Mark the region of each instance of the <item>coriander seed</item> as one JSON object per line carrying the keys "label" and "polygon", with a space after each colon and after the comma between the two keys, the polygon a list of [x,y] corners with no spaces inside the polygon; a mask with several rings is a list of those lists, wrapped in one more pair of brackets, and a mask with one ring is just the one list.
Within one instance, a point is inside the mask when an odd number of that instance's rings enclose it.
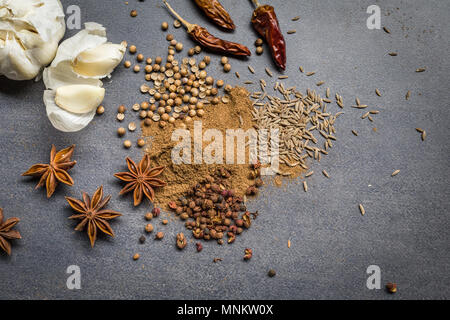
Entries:
{"label": "coriander seed", "polygon": [[274,277],[276,274],[275,270],[271,269],[268,271],[268,276],[270,277]]}
{"label": "coriander seed", "polygon": [[172,41],[174,38],[175,37],[171,34],[169,34],[166,36],[166,40],[168,41]]}
{"label": "coriander seed", "polygon": [[102,115],[104,113],[105,109],[101,104],[99,107],[98,105],[96,112],[98,115]]}
{"label": "coriander seed", "polygon": [[135,260],[135,261],[139,259],[140,257],[141,256],[137,253],[133,256],[133,260]]}
{"label": "coriander seed", "polygon": [[260,46],[256,48],[256,54],[261,55],[263,52],[264,51],[262,46]]}
{"label": "coriander seed", "polygon": [[224,81],[222,80],[217,80],[216,82],[216,86],[219,88],[223,86],[224,85]]}
{"label": "coriander seed", "polygon": [[148,65],[152,64],[152,60],[150,57],[146,59],[146,64],[148,64]]}
{"label": "coriander seed", "polygon": [[162,21],[161,28],[164,32],[165,31],[169,28],[169,24],[168,23],[164,21],[163,23]]}
{"label": "coriander seed", "polygon": [[129,48],[129,52],[132,54],[136,53],[137,51],[137,47],[135,45],[131,45]]}
{"label": "coriander seed", "polygon": [[183,47],[183,44],[179,42],[175,45],[176,52],[177,51],[179,52],[182,51]]}
{"label": "coriander seed", "polygon": [[263,44],[263,40],[261,38],[257,38],[259,39],[256,39],[255,44],[256,47],[261,47]]}
{"label": "coriander seed", "polygon": [[118,113],[125,113],[126,111],[126,107],[124,105],[120,105],[118,108]]}
{"label": "coriander seed", "polygon": [[231,65],[227,63],[225,64],[224,65],[223,70],[224,72],[228,72],[231,71]]}
{"label": "coriander seed", "polygon": [[137,17],[138,13],[137,10],[133,10],[130,12],[130,16],[133,17]]}
{"label": "coriander seed", "polygon": [[140,71],[140,66],[139,65],[135,65],[133,69],[134,72],[137,73]]}
{"label": "coriander seed", "polygon": [[121,127],[119,129],[118,127],[117,133],[120,137],[124,136],[126,133],[126,132],[125,128]]}
{"label": "coriander seed", "polygon": [[226,65],[228,62],[228,58],[226,56],[222,56],[221,60],[221,64],[224,65]]}
{"label": "coriander seed", "polygon": [[137,140],[137,146],[141,148],[145,146],[145,140],[141,138]]}
{"label": "coriander seed", "polygon": [[138,54],[137,57],[137,61],[140,62],[144,61],[144,55],[142,54]]}
{"label": "coriander seed", "polygon": [[161,64],[162,60],[163,59],[159,56],[158,55],[155,59],[155,63],[158,65]]}
{"label": "coriander seed", "polygon": [[132,144],[130,140],[125,140],[123,144],[125,148],[129,149],[130,147],[131,149]]}
{"label": "coriander seed", "polygon": [[126,68],[130,68],[131,66],[131,62],[127,60],[127,61],[124,62],[124,67]]}
{"label": "coriander seed", "polygon": [[146,213],[145,218],[147,221],[151,220],[153,218],[153,214],[151,212],[147,212],[149,213]]}
{"label": "coriander seed", "polygon": [[226,87],[223,89],[227,92],[231,92],[232,88],[232,86],[228,84],[224,86]]}
{"label": "coriander seed", "polygon": [[209,56],[205,56],[203,59],[203,61],[207,64],[205,65],[209,65],[211,60],[211,57]]}
{"label": "coriander seed", "polygon": [[189,56],[193,56],[195,53],[195,52],[194,48],[192,48],[188,50],[188,54]]}
{"label": "coriander seed", "polygon": [[160,240],[164,237],[164,233],[163,232],[159,232],[157,233],[155,238],[158,240]]}
{"label": "coriander seed", "polygon": [[199,52],[200,54],[202,50],[200,46],[198,46],[198,45],[194,47],[195,53],[199,54]]}

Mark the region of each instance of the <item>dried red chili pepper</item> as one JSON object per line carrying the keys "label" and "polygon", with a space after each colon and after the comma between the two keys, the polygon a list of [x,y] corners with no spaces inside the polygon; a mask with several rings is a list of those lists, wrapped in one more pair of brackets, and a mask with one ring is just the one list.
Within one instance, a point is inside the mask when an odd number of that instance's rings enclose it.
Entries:
{"label": "dried red chili pepper", "polygon": [[285,41],[279,25],[278,20],[273,7],[269,5],[260,5],[257,0],[252,0],[257,8],[254,10],[251,21],[255,29],[261,36],[265,38],[269,46],[274,60],[277,66],[284,70],[286,67],[286,43]]}
{"label": "dried red chili pepper", "polygon": [[168,3],[166,0],[162,0],[172,14],[187,28],[187,32],[191,37],[195,41],[204,47],[211,50],[219,53],[232,55],[239,56],[250,56],[251,54],[250,50],[246,46],[236,43],[217,38],[212,35],[208,32],[206,28],[201,27],[198,25],[189,23],[185,20],[177,13],[174,10]]}
{"label": "dried red chili pepper", "polygon": [[221,27],[228,30],[234,30],[235,26],[233,21],[228,13],[218,0],[194,0],[199,8],[201,8],[204,13],[214,22]]}

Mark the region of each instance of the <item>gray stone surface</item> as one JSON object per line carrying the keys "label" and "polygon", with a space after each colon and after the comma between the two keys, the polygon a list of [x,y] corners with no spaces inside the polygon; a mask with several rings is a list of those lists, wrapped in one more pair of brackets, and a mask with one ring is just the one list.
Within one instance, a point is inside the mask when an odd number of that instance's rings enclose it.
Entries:
{"label": "gray stone surface", "polygon": [[[328,156],[311,167],[317,173],[308,179],[309,191],[304,193],[300,181],[277,187],[269,186],[248,206],[261,212],[253,226],[232,245],[205,244],[203,252],[197,254],[192,241],[182,253],[176,250],[173,239],[176,233],[184,230],[183,223],[173,219],[167,227],[154,220],[156,230],[165,230],[165,241],[157,242],[149,237],[145,245],[137,243],[145,223],[143,216],[149,208],[148,202],[135,209],[129,197],[117,196],[121,187],[112,174],[123,169],[125,156],[141,157],[141,149],[124,150],[115,134],[118,124],[114,119],[118,104],[130,105],[142,99],[138,89],[144,78],[120,66],[106,82],[105,115],[98,117],[82,132],[67,134],[56,131],[48,121],[42,100],[43,82],[13,82],[0,77],[0,178],[0,205],[8,216],[20,216],[19,229],[24,239],[14,242],[12,257],[0,254],[0,299],[144,299],[325,299],[407,299],[450,298],[449,211],[449,75],[450,1],[330,1],[273,1],[284,30],[297,29],[297,34],[286,36],[288,47],[287,85],[294,85],[301,89],[314,88],[317,80],[327,81],[318,91],[323,95],[326,87],[344,96],[345,114],[336,124],[338,140]],[[123,1],[92,1],[72,0],[64,4],[79,4],[83,22],[95,21],[106,25],[110,41],[136,44],[142,53],[153,56],[166,54],[166,42],[159,26],[163,20],[173,21],[158,2],[130,0],[127,7]],[[122,212],[123,216],[111,224],[117,235],[114,239],[100,236],[94,249],[90,248],[86,234],[73,231],[75,223],[66,218],[72,213],[64,199],[65,195],[79,197],[82,189],[92,193],[98,185],[105,185],[105,192],[113,195],[110,207]],[[51,143],[61,148],[74,143],[77,147],[74,156],[78,163],[71,173],[76,182],[72,188],[61,186],[49,201],[42,190],[33,191],[36,181],[19,176],[33,163],[47,161]],[[252,10],[251,1],[221,0],[231,13],[239,29],[235,33],[225,34],[208,22],[192,4],[173,0],[172,4],[189,20],[207,26],[213,33],[245,43],[254,51],[253,42],[256,38],[249,21]],[[247,79],[266,78],[264,66],[274,69],[268,54],[244,60],[232,60],[233,71],[239,70],[242,76],[239,81],[232,73],[223,75],[216,54],[209,68],[210,73],[233,84],[240,84]],[[383,290],[367,290],[366,285],[366,268],[373,264],[380,266],[383,283],[397,281],[399,288],[397,295],[389,295]],[[366,8],[376,3],[382,8],[382,25],[388,26],[392,34],[366,28]],[[82,273],[82,289],[71,291],[66,288],[66,268],[70,265],[79,265]],[[381,111],[373,123],[360,118],[362,111],[349,108],[357,95],[363,102]],[[192,44],[182,29],[174,30],[171,25],[170,30],[188,49]],[[248,262],[241,261],[245,247],[253,248],[253,259]],[[316,71],[317,75],[308,78],[297,70],[301,64],[308,71]],[[428,139],[422,143],[415,127],[427,129]],[[266,274],[269,268],[275,268],[278,276],[269,279]],[[139,16],[133,20],[128,14],[132,8],[138,8]],[[365,217],[359,213],[358,203],[363,203],[366,209]],[[258,72],[252,76],[246,68],[250,63]],[[328,180],[319,173],[324,168],[331,174]],[[137,263],[131,258],[136,251],[142,254]],[[426,73],[414,73],[417,67],[427,67]],[[394,179],[390,175],[396,168],[402,171]],[[221,263],[211,263],[214,257],[224,258]],[[140,133],[126,134],[134,141]],[[289,19],[297,15],[302,17],[297,23]],[[409,102],[404,97],[409,89],[412,93]],[[382,97],[375,96],[375,88],[381,89]],[[396,57],[387,56],[392,50],[400,54]],[[359,131],[359,137],[352,136],[351,129]],[[135,120],[129,111],[127,121]],[[77,32],[69,30],[66,38]],[[329,109],[338,112],[334,103]],[[293,246],[287,248],[288,238]]]}

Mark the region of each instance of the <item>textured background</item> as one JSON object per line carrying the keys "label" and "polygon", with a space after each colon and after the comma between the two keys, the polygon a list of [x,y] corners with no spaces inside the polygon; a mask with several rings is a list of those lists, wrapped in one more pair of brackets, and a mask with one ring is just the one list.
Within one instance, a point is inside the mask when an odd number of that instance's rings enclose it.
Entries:
{"label": "textured background", "polygon": [[[0,299],[77,299],[81,298],[156,299],[300,299],[362,299],[450,298],[449,209],[449,177],[448,110],[450,102],[448,44],[450,36],[450,1],[358,1],[354,0],[290,1],[270,1],[276,8],[284,31],[295,28],[298,33],[286,36],[288,44],[288,85],[294,85],[303,91],[321,79],[327,83],[318,90],[323,96],[326,86],[344,97],[346,114],[337,121],[338,140],[327,158],[312,167],[317,173],[308,180],[310,192],[304,193],[300,181],[280,187],[267,186],[258,199],[250,202],[249,208],[261,210],[254,226],[232,245],[205,244],[203,252],[197,254],[192,242],[182,253],[176,250],[173,239],[176,233],[185,230],[181,222],[172,219],[168,226],[160,226],[160,220],[153,221],[156,229],[166,231],[165,241],[156,242],[149,238],[144,246],[137,243],[145,224],[143,216],[150,208],[146,203],[134,209],[129,196],[123,199],[117,195],[121,187],[112,174],[123,169],[127,155],[140,159],[142,151],[135,148],[125,151],[115,133],[119,124],[114,120],[118,104],[130,105],[142,100],[138,88],[143,82],[143,73],[138,76],[120,66],[105,84],[107,94],[104,103],[107,111],[79,133],[66,134],[56,131],[48,121],[42,100],[43,82],[12,82],[0,77],[0,164],[0,205],[7,215],[21,217],[19,229],[24,239],[14,242],[12,257],[0,253]],[[166,42],[159,26],[162,21],[173,21],[158,1],[110,1],[64,1],[64,5],[77,4],[82,8],[82,22],[93,21],[105,24],[110,40],[117,43],[125,39],[147,56],[166,55]],[[72,213],[64,199],[65,195],[79,197],[82,190],[92,193],[98,185],[105,185],[105,192],[113,195],[110,207],[122,212],[124,216],[111,223],[117,238],[100,237],[94,249],[90,248],[87,234],[72,231],[76,224],[66,218]],[[33,163],[47,161],[52,142],[60,149],[73,143],[77,145],[74,157],[79,163],[70,173],[76,182],[72,188],[60,186],[52,198],[47,200],[43,190],[33,191],[36,181],[19,176]],[[239,26],[235,33],[226,35],[204,19],[192,3],[172,0],[172,4],[189,20],[207,26],[213,33],[245,43],[254,51],[253,43],[256,37],[249,23],[252,7],[249,1],[221,0]],[[264,66],[274,69],[268,54],[251,57],[248,61],[232,60],[233,71],[240,70],[241,80],[236,79],[233,73],[223,74],[216,55],[208,69],[213,76],[234,84],[265,77]],[[381,267],[382,283],[397,281],[400,290],[391,297],[383,290],[367,290],[366,285],[366,268],[373,264]],[[367,6],[378,3],[382,10],[382,22],[393,34],[366,28]],[[79,265],[82,273],[82,290],[69,291],[66,287],[66,268],[70,265]],[[381,110],[374,123],[360,119],[362,111],[350,108],[356,96],[371,107]],[[187,49],[192,45],[183,30],[170,28]],[[253,259],[248,263],[241,261],[245,247],[253,248]],[[427,129],[428,139],[423,143],[415,127]],[[308,77],[298,71],[299,65],[318,74]],[[277,276],[269,279],[266,274],[269,267],[277,270]],[[139,16],[133,20],[128,14],[132,8],[138,8]],[[332,175],[329,181],[319,173],[324,168]],[[360,216],[358,203],[364,203],[366,215]],[[252,76],[246,68],[249,63],[258,71]],[[131,257],[138,251],[142,257],[136,263]],[[426,73],[415,73],[415,68],[427,67]],[[390,175],[396,168],[402,172],[393,179]],[[373,91],[378,87],[384,96],[378,98]],[[390,51],[399,52],[398,58],[387,56]],[[135,141],[140,132],[126,134]],[[214,257],[224,258],[221,263],[211,263]],[[410,100],[404,101],[407,90],[412,92]],[[301,15],[300,21],[292,22],[289,18]],[[66,37],[76,34],[76,30],[68,30]],[[352,136],[351,129],[359,131],[359,137]],[[136,121],[129,111],[127,121]],[[329,110],[338,111],[334,102]],[[287,248],[288,238],[293,246]]]}

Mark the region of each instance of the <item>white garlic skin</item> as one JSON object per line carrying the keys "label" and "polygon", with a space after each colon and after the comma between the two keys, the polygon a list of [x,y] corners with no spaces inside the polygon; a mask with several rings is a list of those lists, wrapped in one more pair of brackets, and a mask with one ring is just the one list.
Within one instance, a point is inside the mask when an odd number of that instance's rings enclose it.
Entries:
{"label": "white garlic skin", "polygon": [[29,80],[35,78],[43,68],[51,62],[55,57],[59,42],[64,35],[65,31],[64,10],[59,0],[0,0],[0,75],[3,75],[12,80]]}

